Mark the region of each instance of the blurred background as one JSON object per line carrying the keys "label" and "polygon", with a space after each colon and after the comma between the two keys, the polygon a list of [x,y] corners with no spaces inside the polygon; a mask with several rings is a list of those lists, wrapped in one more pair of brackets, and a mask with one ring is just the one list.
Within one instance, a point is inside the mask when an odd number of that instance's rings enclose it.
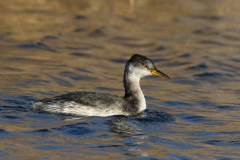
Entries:
{"label": "blurred background", "polygon": [[[232,0],[225,1],[221,0],[167,0],[53,0],[6,0],[0,2],[0,107],[1,115],[0,136],[1,140],[0,151],[0,156],[4,158],[40,158],[45,159],[85,157],[95,159],[100,155],[104,158],[130,159],[134,158],[181,159],[238,159],[240,143],[239,121],[240,67],[239,45],[240,41],[240,2]],[[142,89],[147,101],[148,109],[158,112],[164,111],[176,117],[176,121],[170,123],[160,123],[156,116],[151,117],[151,122],[144,122],[129,118],[120,125],[111,119],[91,118],[84,118],[79,121],[65,121],[64,116],[31,111],[30,102],[60,94],[76,91],[90,91],[105,92],[123,96],[124,90],[122,82],[124,66],[132,54],[142,54],[153,60],[157,68],[171,77],[170,81],[155,76],[147,77],[141,80]],[[111,128],[113,121],[116,126]]]}

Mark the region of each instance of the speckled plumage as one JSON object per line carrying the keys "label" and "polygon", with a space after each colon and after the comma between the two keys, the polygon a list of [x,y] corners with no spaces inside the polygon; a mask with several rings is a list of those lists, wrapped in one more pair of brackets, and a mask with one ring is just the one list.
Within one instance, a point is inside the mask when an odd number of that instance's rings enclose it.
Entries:
{"label": "speckled plumage", "polygon": [[[98,92],[76,92],[78,91],[67,94],[60,95],[52,98],[47,98],[37,101],[47,104],[47,103],[52,104],[50,103],[60,101],[65,102],[74,102],[81,105],[88,106],[92,108],[105,109],[118,110],[116,109],[120,108],[120,111],[126,114],[129,112],[131,112],[134,110],[129,110],[127,106],[132,105],[122,97],[110,94]],[[134,113],[133,111],[132,115]]]}
{"label": "speckled plumage", "polygon": [[122,97],[110,94],[97,92],[75,92],[58,96],[51,98],[46,98],[33,103],[34,109],[41,110],[58,113],[63,113],[79,115],[86,116],[100,116],[123,115],[135,115],[140,113],[146,109],[146,104],[145,99],[140,87],[140,79],[144,77],[152,74],[151,71],[157,71],[161,76],[165,77],[169,77],[156,69],[152,61],[146,57],[141,55],[135,54],[127,61],[124,72],[124,77],[123,84],[124,82],[125,93],[124,97]]}

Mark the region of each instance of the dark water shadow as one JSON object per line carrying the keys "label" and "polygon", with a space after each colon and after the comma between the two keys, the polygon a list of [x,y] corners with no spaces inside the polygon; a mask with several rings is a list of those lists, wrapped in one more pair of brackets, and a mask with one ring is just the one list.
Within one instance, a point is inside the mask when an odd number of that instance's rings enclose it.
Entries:
{"label": "dark water shadow", "polygon": [[96,78],[81,75],[79,74],[77,74],[73,72],[67,71],[63,71],[65,72],[60,72],[59,75],[63,77],[68,77],[74,80],[92,80]]}
{"label": "dark water shadow", "polygon": [[76,14],[75,19],[80,20],[84,20],[88,19],[88,17],[84,15],[77,15]]}
{"label": "dark water shadow", "polygon": [[215,83],[213,84],[220,82],[225,81],[231,78],[231,79],[236,76],[237,76],[237,75],[225,73],[211,72],[205,72],[205,73],[193,75],[196,80],[199,81],[207,81],[211,83]]}
{"label": "dark water shadow", "polygon": [[126,64],[125,63],[128,61],[126,59],[110,59],[111,62],[120,63]]}
{"label": "dark water shadow", "polygon": [[32,48],[33,48],[45,50],[53,52],[58,52],[54,49],[53,49],[45,44],[43,43],[37,42],[39,43],[34,43],[26,44],[16,45],[12,47],[25,48],[31,49]]}
{"label": "dark water shadow", "polygon": [[113,39],[121,41],[137,41],[141,39],[130,37],[117,37],[113,38]]}
{"label": "dark water shadow", "polygon": [[41,41],[50,40],[57,40],[59,38],[55,36],[46,36],[42,38]]}
{"label": "dark water shadow", "polygon": [[233,75],[229,74],[225,74],[216,72],[212,72],[212,73],[207,72],[205,73],[194,75],[195,76],[201,78],[207,78],[218,77],[216,78],[223,77],[233,77]]}
{"label": "dark water shadow", "polygon": [[163,51],[169,49],[171,49],[164,46],[162,46],[162,45],[158,47],[150,51],[150,52],[154,52]]}
{"label": "dark water shadow", "polygon": [[3,41],[6,36],[14,34],[10,32],[6,32],[2,34],[0,34],[0,41]]}
{"label": "dark water shadow", "polygon": [[186,68],[186,70],[194,70],[199,71],[209,69],[209,67],[204,63],[200,63],[200,64]]}
{"label": "dark water shadow", "polygon": [[87,54],[78,52],[74,52],[70,54],[73,56],[83,57],[87,56]]}
{"label": "dark water shadow", "polygon": [[95,131],[91,129],[86,125],[89,123],[83,122],[82,123],[78,123],[67,125],[62,126],[55,128],[51,128],[54,130],[56,130],[60,132],[65,134],[70,135],[80,136],[89,135],[95,132]]}
{"label": "dark water shadow", "polygon": [[178,77],[173,79],[172,78],[171,83],[181,84],[188,85],[194,85],[192,86],[199,84],[199,82],[193,80],[189,80],[185,78],[181,77]]}
{"label": "dark water shadow", "polygon": [[216,15],[190,15],[187,17],[195,19],[199,19],[211,21],[217,21],[224,20],[225,17]]}
{"label": "dark water shadow", "polygon": [[180,58],[186,58],[191,57],[191,54],[188,53],[178,56]]}
{"label": "dark water shadow", "polygon": [[139,115],[134,117],[120,116],[112,116],[112,119],[106,121],[108,122],[104,123],[109,127],[111,132],[117,133],[123,135],[121,134],[134,135],[141,135],[146,133],[142,130],[144,130],[147,124],[148,125],[153,123],[156,125],[158,125],[160,123],[172,122],[175,121],[176,118],[172,115],[165,112],[153,110],[150,110],[146,109],[143,113]]}

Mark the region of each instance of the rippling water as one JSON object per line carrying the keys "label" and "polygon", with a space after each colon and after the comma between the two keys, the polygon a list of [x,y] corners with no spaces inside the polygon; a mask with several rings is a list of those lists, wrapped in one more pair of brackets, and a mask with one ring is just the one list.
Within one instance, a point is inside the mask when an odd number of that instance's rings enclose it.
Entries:
{"label": "rippling water", "polygon": [[[0,159],[7,159],[80,159],[180,159],[184,160],[197,159],[215,159],[222,160],[239,159],[240,137],[240,122],[239,118],[240,92],[240,57],[239,53],[240,45],[240,14],[239,10],[240,4],[236,1],[203,1],[148,0],[136,1],[130,5],[128,1],[111,1],[105,0],[91,1],[71,1],[55,0],[50,1],[36,0],[10,0],[0,2],[0,72],[0,122]],[[90,91],[105,92],[122,96],[124,91],[122,82],[123,72],[126,60],[134,53],[145,55],[153,60],[157,68],[169,75],[173,79],[167,80],[154,76],[148,77],[141,80],[141,87],[147,101],[147,109],[144,114],[137,117],[114,116],[108,117],[83,117],[34,111],[28,103],[44,98],[75,91]]]}

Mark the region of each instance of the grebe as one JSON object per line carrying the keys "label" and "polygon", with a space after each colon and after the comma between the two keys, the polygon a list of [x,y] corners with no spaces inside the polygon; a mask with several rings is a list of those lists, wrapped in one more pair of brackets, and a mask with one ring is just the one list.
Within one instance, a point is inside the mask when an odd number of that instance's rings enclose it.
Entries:
{"label": "grebe", "polygon": [[125,67],[123,80],[125,91],[124,97],[114,95],[105,93],[93,92],[74,92],[67,94],[60,95],[52,98],[46,98],[32,103],[34,109],[39,110],[57,113],[61,113],[77,115],[84,116],[103,116],[101,117],[116,115],[124,115],[129,116],[138,115],[146,109],[146,103],[145,98],[140,87],[140,79],[146,76],[151,75],[155,75],[170,79],[169,76],[156,69],[152,61],[146,57],[138,54],[134,54],[127,62]]}

